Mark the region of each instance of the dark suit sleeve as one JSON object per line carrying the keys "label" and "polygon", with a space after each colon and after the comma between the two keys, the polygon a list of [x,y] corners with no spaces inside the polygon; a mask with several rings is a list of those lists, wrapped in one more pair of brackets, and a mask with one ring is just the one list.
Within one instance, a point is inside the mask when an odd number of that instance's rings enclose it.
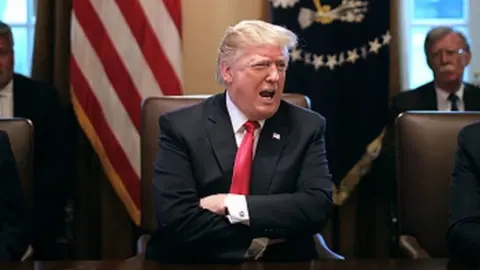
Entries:
{"label": "dark suit sleeve", "polygon": [[248,227],[240,224],[231,225],[226,218],[201,208],[199,204],[200,199],[197,193],[195,180],[193,177],[191,161],[186,144],[182,139],[167,116],[163,115],[159,119],[161,133],[159,140],[159,146],[154,167],[154,193],[158,225],[164,238],[171,238],[176,243],[194,245],[204,245],[210,242],[224,241],[227,239],[233,243],[238,242],[239,245],[244,245],[246,251],[251,240]]}
{"label": "dark suit sleeve", "polygon": [[[39,136],[38,141],[35,145],[37,155],[43,155],[40,159],[35,161],[41,163],[37,166],[40,170],[38,173],[43,180],[41,184],[45,185],[48,183],[52,184],[51,190],[58,190],[63,192],[66,181],[67,162],[68,162],[67,156],[69,144],[67,143],[66,120],[67,120],[66,111],[61,104],[58,90],[48,85],[43,85],[44,91],[43,99],[46,104],[41,117],[41,125],[34,123],[35,129]],[[55,181],[47,181],[53,177]]]}
{"label": "dark suit sleeve", "polygon": [[[467,260],[473,260],[480,264],[479,249],[480,251],[480,174],[478,165],[475,161],[472,154],[474,149],[468,148],[478,140],[479,134],[466,134],[465,129],[460,132],[458,139],[459,148],[456,156],[451,189],[451,219],[448,234],[448,238],[451,250],[453,254]],[[477,152],[480,148],[476,148]]]}
{"label": "dark suit sleeve", "polygon": [[26,213],[23,194],[19,175],[9,142],[7,134],[0,131],[0,260],[19,260],[27,248],[28,243],[27,236]]}
{"label": "dark suit sleeve", "polygon": [[325,225],[332,211],[331,191],[332,185],[331,176],[328,168],[324,138],[324,132],[325,122],[322,117],[322,122],[317,125],[318,127],[309,140],[297,180],[296,192],[285,194],[279,194],[257,195],[247,196],[247,202],[250,219],[250,226],[254,237],[285,238],[294,237],[300,235],[312,235],[319,232]]}
{"label": "dark suit sleeve", "polygon": [[60,102],[60,98],[57,90],[48,84],[35,82],[31,85],[38,85],[31,95],[38,100],[30,112],[35,114],[32,119],[34,127],[35,141],[35,158],[33,192],[33,240],[32,244],[37,258],[50,259],[55,258],[59,258],[62,253],[56,239],[61,236],[65,230],[65,204],[67,196],[69,182],[67,173],[72,169],[72,160],[71,151],[72,143],[67,144],[66,119],[66,114]]}

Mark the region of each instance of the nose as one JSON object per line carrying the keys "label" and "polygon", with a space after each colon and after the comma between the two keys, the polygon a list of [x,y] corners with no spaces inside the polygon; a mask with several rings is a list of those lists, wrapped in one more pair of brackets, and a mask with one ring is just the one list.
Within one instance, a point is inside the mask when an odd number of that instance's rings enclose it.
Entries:
{"label": "nose", "polygon": [[280,76],[278,68],[275,66],[272,67],[274,68],[270,68],[267,79],[267,81],[272,82],[276,82],[278,81]]}
{"label": "nose", "polygon": [[447,62],[448,56],[446,52],[445,51],[441,51],[440,56],[440,61],[443,65],[444,64]]}

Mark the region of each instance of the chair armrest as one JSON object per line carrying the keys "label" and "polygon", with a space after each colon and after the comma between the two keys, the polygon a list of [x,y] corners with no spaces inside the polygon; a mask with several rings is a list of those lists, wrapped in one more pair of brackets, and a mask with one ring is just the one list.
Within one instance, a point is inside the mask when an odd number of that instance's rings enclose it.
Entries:
{"label": "chair armrest", "polygon": [[32,260],[34,251],[31,245],[29,245],[27,249],[23,255],[21,259],[22,263],[24,261]]}
{"label": "chair armrest", "polygon": [[342,256],[332,251],[328,246],[322,235],[318,233],[319,234],[313,235],[316,247],[319,257],[319,259],[328,260],[344,260],[346,259]]}
{"label": "chair armrest", "polygon": [[150,234],[142,234],[137,241],[137,255],[144,254],[146,251],[147,244],[151,236]]}
{"label": "chair armrest", "polygon": [[431,258],[430,256],[424,248],[420,245],[415,237],[408,235],[400,235],[399,238],[399,246],[402,252],[402,253],[406,254],[409,258],[418,259],[424,259]]}

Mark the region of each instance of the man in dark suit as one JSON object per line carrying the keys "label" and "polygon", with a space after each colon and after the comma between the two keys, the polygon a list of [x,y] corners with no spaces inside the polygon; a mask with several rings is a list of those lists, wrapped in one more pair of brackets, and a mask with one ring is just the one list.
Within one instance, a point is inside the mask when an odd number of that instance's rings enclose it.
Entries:
{"label": "man in dark suit", "polygon": [[461,130],[458,136],[458,146],[453,173],[451,193],[451,218],[448,233],[448,240],[452,255],[466,261],[472,262],[480,266],[480,259],[479,255],[480,245],[480,145],[480,123],[476,123],[465,127]]}
{"label": "man in dark suit", "polygon": [[[408,111],[473,111],[480,110],[480,89],[470,84],[463,82],[464,70],[471,60],[470,46],[465,36],[451,27],[439,26],[431,29],[427,34],[424,43],[424,50],[428,64],[433,74],[433,81],[412,90],[403,91],[392,98],[386,133],[383,142],[381,153],[374,163],[374,176],[376,188],[381,191],[391,207],[389,221],[396,220],[396,194],[395,141],[395,120],[399,114]],[[396,234],[396,223],[393,223],[392,233]]]}
{"label": "man in dark suit", "polygon": [[57,238],[63,233],[65,196],[66,188],[66,161],[65,124],[64,113],[60,103],[58,91],[47,83],[36,81],[19,74],[15,74],[13,70],[14,65],[13,38],[11,28],[6,24],[0,21],[0,117],[18,117],[30,119],[34,126],[34,143],[35,147],[34,170],[33,213],[34,231],[33,246],[36,258],[44,260],[55,259],[61,259],[60,255],[63,254],[61,248],[57,243]]}
{"label": "man in dark suit", "polygon": [[8,136],[6,132],[0,130],[0,261],[20,260],[22,256],[27,249],[28,245],[28,241],[27,216],[24,198],[19,175],[14,157],[11,148]]}
{"label": "man in dark suit", "polygon": [[147,245],[146,259],[173,263],[228,262],[241,262],[245,260],[286,261],[310,260],[318,258],[312,236],[322,230],[332,211],[331,190],[332,183],[327,164],[324,137],[325,119],[317,113],[294,106],[281,100],[288,60],[288,50],[296,44],[296,37],[290,30],[261,21],[243,21],[228,29],[220,46],[217,64],[217,80],[226,87],[225,93],[215,95],[197,105],[162,115],[159,120],[160,129],[159,148],[155,164],[154,193],[156,205],[158,228]]}
{"label": "man in dark suit", "polygon": [[480,89],[470,84],[463,82],[464,70],[471,60],[471,55],[470,46],[465,36],[460,32],[454,30],[453,28],[441,26],[431,29],[427,34],[425,41],[424,48],[428,65],[433,73],[434,80],[413,90],[401,92],[393,98],[391,108],[391,122],[399,114],[405,111],[412,110],[432,110],[451,111],[480,110]]}

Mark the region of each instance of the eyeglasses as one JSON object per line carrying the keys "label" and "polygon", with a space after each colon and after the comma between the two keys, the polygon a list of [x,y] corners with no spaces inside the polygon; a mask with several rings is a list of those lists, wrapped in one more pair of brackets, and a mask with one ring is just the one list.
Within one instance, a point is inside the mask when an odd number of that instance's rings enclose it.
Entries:
{"label": "eyeglasses", "polygon": [[463,55],[465,52],[465,50],[463,49],[460,49],[456,50],[439,50],[431,53],[432,60],[433,59],[438,59],[440,56],[445,54],[446,56],[450,57]]}

